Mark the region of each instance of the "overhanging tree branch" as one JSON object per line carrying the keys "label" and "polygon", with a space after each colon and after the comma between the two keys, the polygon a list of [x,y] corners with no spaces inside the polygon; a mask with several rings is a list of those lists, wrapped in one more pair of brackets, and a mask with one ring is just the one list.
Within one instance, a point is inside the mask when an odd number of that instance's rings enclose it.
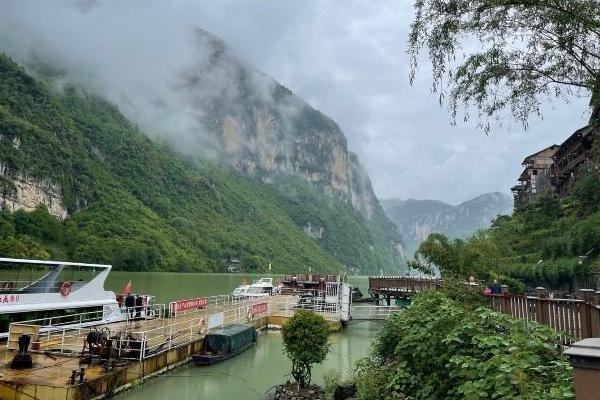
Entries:
{"label": "overhanging tree branch", "polygon": [[[592,95],[600,85],[600,0],[415,0],[415,16],[409,37],[410,81],[414,82],[421,50],[426,48],[432,67],[432,90],[440,94],[440,99],[447,99],[455,119],[459,106],[464,107],[466,117],[468,108],[475,107],[486,117],[497,118],[502,108],[509,108],[513,116],[526,127],[530,112],[538,113],[541,98],[549,96],[567,96],[573,93],[568,87]],[[475,41],[481,49],[463,57],[456,52],[467,42],[472,49]]]}

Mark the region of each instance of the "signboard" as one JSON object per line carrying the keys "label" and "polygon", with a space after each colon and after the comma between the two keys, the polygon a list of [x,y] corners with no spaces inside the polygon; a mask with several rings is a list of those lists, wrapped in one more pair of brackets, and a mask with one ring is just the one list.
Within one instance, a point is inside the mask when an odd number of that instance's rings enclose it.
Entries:
{"label": "signboard", "polygon": [[208,303],[208,298],[202,297],[198,298],[180,300],[176,301],[169,304],[169,310],[172,315],[179,311],[183,311],[185,310],[202,308],[207,307]]}
{"label": "signboard", "polygon": [[0,295],[0,303],[7,304],[5,303],[11,304],[18,303],[22,300],[21,299],[19,294],[14,295],[14,294],[7,294],[3,295]]}
{"label": "signboard", "polygon": [[262,302],[264,303],[257,303],[252,305],[252,311],[251,309],[252,316],[268,312],[267,311],[267,302]]}
{"label": "signboard", "polygon": [[210,329],[221,326],[224,324],[224,316],[223,312],[219,312],[221,313],[212,314],[208,316],[208,329]]}

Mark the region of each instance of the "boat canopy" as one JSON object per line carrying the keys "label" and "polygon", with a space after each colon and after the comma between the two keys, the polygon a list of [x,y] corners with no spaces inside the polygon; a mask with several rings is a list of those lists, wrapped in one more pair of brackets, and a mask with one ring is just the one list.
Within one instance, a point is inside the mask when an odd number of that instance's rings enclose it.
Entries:
{"label": "boat canopy", "polygon": [[76,291],[102,273],[107,274],[112,269],[110,265],[55,261],[0,258],[0,294],[58,293],[65,282],[69,284],[70,291]]}
{"label": "boat canopy", "polygon": [[244,347],[250,343],[256,341],[257,335],[256,330],[252,326],[241,324],[234,324],[222,328],[215,332],[210,333],[205,336],[204,341],[205,350],[207,351],[219,353],[227,353],[234,352]]}

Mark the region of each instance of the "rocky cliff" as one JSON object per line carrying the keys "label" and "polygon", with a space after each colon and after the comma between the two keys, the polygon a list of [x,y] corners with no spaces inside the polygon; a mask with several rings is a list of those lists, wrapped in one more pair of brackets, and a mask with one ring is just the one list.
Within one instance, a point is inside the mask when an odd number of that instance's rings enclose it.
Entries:
{"label": "rocky cliff", "polygon": [[[369,264],[385,270],[393,270],[403,265],[404,253],[400,237],[385,215],[373,190],[368,172],[356,155],[348,150],[346,137],[336,122],[312,107],[285,87],[236,57],[221,40],[198,28],[195,33],[196,59],[177,76],[176,93],[170,92],[162,98],[141,102],[135,98],[123,108],[141,125],[148,124],[148,106],[153,116],[160,116],[160,121],[146,127],[181,152],[194,158],[211,160],[221,165],[234,168],[241,173],[281,188],[284,197],[295,205],[295,221],[309,236],[336,254],[341,261],[364,268]],[[347,250],[340,251],[339,229],[331,219],[320,216],[310,206],[289,197],[289,193],[303,192],[294,182],[292,191],[286,178],[300,178],[323,194],[356,210],[364,220],[362,229],[369,231],[362,244],[371,247],[371,259],[351,256]],[[346,209],[332,204],[331,212]],[[349,230],[350,235],[363,239],[363,235]]]}
{"label": "rocky cliff", "polygon": [[[187,153],[209,158],[232,166],[241,172],[268,181],[277,176],[298,176],[328,194],[352,205],[367,218],[371,218],[378,203],[372,188],[368,174],[355,155],[349,153],[345,135],[334,121],[317,110],[283,86],[235,57],[221,40],[202,30],[196,30],[196,50],[199,57],[178,76],[177,93],[175,97],[169,96],[156,103],[161,115],[166,107],[172,114],[168,118],[175,121],[177,115],[186,120],[183,133],[169,136],[174,146]],[[186,140],[186,146],[181,148],[181,136],[187,136],[193,131],[192,140]],[[185,104],[184,111],[176,104]],[[132,112],[133,118],[140,113]]]}
{"label": "rocky cliff", "polygon": [[512,214],[513,204],[513,198],[506,194],[495,192],[481,195],[454,206],[440,201],[432,200],[417,200],[413,199],[403,200],[392,199],[388,200],[382,200],[382,204],[388,217],[395,223],[405,242],[406,248],[410,255],[417,249],[419,244],[432,232],[441,233],[453,237],[464,237],[474,233],[478,230],[489,227],[490,222],[498,215]]}

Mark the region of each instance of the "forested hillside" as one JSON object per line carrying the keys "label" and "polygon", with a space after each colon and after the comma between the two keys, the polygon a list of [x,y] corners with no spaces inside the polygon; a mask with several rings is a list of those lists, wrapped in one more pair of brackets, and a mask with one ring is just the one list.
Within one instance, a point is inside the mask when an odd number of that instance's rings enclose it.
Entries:
{"label": "forested hillside", "polygon": [[[43,205],[32,212],[1,210],[0,251],[1,256],[54,258],[114,264],[118,268],[137,270],[216,271],[224,269],[228,258],[240,258],[247,270],[262,271],[271,262],[275,272],[300,271],[311,267],[313,271],[339,271],[343,263],[349,262],[365,272],[392,268],[390,260],[376,255],[372,246],[381,240],[356,210],[340,208],[333,198],[321,194],[304,181],[291,180],[288,184],[299,196],[220,166],[194,159],[184,159],[167,146],[154,143],[108,102],[79,88],[67,87],[59,92],[33,78],[4,55],[0,55],[0,192],[5,204],[25,193],[42,191],[41,197],[53,199],[53,207],[61,211],[52,216]],[[323,231],[321,237],[312,237],[302,230],[301,220],[308,208],[316,210],[313,216],[321,219]]]}

